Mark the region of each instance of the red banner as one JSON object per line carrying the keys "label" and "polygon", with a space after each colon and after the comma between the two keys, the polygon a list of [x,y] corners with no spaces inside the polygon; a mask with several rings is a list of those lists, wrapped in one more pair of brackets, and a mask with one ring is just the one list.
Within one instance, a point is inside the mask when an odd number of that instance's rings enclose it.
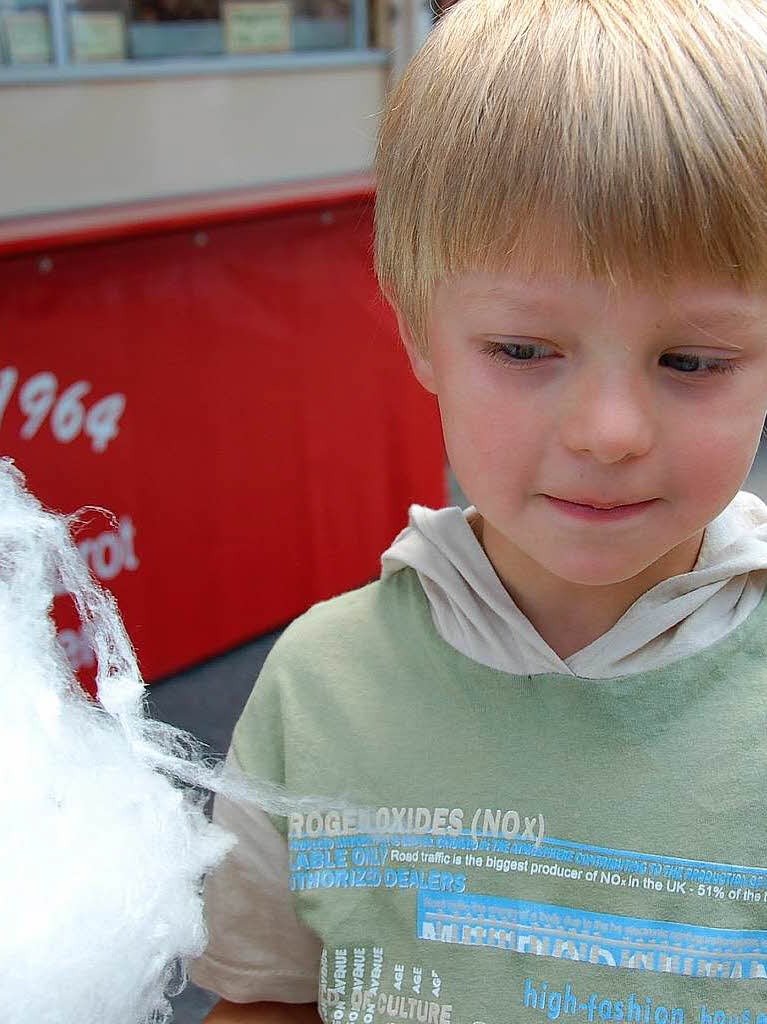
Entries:
{"label": "red banner", "polygon": [[[109,509],[115,519],[91,511],[77,539],[81,553],[96,577],[115,593],[146,679],[153,680],[288,622],[313,603],[377,577],[380,553],[405,523],[408,503],[444,504],[444,456],[436,404],[412,378],[390,313],[378,292],[371,266],[372,210],[368,199],[319,209],[261,216],[194,229],[9,256],[2,263],[3,300],[0,306],[0,450],[14,458],[42,502],[67,514],[89,504]],[[63,601],[56,611],[69,657],[86,673],[93,658],[72,611]]]}

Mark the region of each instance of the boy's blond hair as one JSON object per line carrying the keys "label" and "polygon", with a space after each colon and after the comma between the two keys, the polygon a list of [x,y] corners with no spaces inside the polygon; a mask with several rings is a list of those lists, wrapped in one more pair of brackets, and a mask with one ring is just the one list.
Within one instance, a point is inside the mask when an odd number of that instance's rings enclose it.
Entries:
{"label": "boy's blond hair", "polygon": [[512,254],[533,275],[538,255],[562,273],[619,279],[664,281],[675,268],[722,274],[745,286],[767,280],[767,0],[461,0],[442,19],[391,94],[383,121],[377,160],[376,265],[381,285],[405,316],[420,348],[426,350],[428,308],[435,284],[459,272],[503,268]]}

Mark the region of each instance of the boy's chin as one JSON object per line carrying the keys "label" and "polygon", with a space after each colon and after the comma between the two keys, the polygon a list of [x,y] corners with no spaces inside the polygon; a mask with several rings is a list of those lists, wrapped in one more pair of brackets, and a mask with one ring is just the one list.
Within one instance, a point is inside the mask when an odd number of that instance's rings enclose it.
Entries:
{"label": "boy's chin", "polygon": [[548,561],[542,567],[563,582],[573,585],[600,587],[618,586],[636,580],[658,563],[661,559],[631,558],[620,558],[611,553],[603,557],[586,558],[582,557]]}

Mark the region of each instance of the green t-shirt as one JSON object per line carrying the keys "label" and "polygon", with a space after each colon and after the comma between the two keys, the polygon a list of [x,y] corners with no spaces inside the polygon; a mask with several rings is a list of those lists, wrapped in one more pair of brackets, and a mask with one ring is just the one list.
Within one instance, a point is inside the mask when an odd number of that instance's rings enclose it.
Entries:
{"label": "green t-shirt", "polygon": [[[767,865],[763,805],[767,751],[767,599],[737,628],[711,647],[668,666],[623,677],[594,680],[557,674],[515,675],[484,666],[459,653],[437,634],[415,570],[409,569],[315,607],[287,628],[273,649],[234,733],[235,752],[249,775],[284,783],[295,794],[326,795],[377,808],[379,828],[334,814],[275,819],[290,847],[290,885],[298,917],[323,940],[319,1011],[332,1024],[512,1024],[548,1020],[635,1021],[639,1024],[767,1024]],[[412,826],[411,834],[380,831],[398,823]]]}

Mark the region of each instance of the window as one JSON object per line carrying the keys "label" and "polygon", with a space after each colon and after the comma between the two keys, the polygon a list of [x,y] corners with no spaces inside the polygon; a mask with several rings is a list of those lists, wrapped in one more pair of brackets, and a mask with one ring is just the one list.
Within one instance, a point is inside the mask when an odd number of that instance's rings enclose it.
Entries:
{"label": "window", "polygon": [[139,63],[149,73],[160,65],[165,73],[173,70],[172,64],[189,71],[189,61],[215,61],[215,66],[251,65],[260,58],[282,55],[286,63],[300,55],[323,55],[328,60],[353,50],[361,59],[370,47],[368,3],[376,0],[0,0],[0,82],[24,80],[24,72],[48,65],[53,78],[58,68],[64,78],[99,69],[108,77],[126,72]]}

